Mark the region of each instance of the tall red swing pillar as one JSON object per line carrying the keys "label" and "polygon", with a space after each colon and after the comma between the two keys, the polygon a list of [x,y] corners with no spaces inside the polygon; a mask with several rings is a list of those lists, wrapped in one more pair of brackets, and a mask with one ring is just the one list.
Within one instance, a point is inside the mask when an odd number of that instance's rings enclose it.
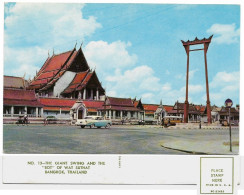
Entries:
{"label": "tall red swing pillar", "polygon": [[[184,123],[188,123],[189,104],[188,99],[188,89],[189,71],[189,55],[191,51],[195,51],[204,50],[205,69],[206,84],[206,88],[207,102],[206,101],[207,107],[207,113],[208,123],[211,123],[211,111],[209,93],[208,77],[207,60],[207,51],[213,35],[208,38],[209,39],[203,38],[205,39],[199,40],[196,36],[195,40],[191,41],[182,41],[183,46],[184,46],[187,56],[187,63],[186,82],[186,98],[184,106]],[[204,46],[204,48],[200,49],[194,49],[190,50],[190,46],[193,45],[197,45],[199,44],[203,44]]]}

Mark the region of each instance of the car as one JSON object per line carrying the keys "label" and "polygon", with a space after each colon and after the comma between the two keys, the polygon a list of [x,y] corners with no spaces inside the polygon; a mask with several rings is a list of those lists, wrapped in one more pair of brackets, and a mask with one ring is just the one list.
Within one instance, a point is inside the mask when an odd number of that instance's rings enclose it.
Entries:
{"label": "car", "polygon": [[44,123],[47,124],[56,124],[57,123],[57,119],[56,116],[48,115],[50,116],[46,116],[44,120]]}
{"label": "car", "polygon": [[74,124],[76,125],[82,127],[80,128],[85,128],[87,126],[91,128],[93,127],[102,128],[100,127],[110,128],[111,124],[112,126],[112,121],[110,120],[106,120],[101,116],[87,116],[83,119],[78,119],[76,123]]}

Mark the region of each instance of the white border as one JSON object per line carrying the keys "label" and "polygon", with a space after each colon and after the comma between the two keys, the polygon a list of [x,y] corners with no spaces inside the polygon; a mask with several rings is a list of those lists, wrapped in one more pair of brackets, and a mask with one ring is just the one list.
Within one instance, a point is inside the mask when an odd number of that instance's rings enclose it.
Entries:
{"label": "white border", "polygon": [[[79,186],[81,185],[37,185],[33,184],[27,185],[16,185],[18,184],[4,185],[4,186],[0,184],[0,188],[28,189],[61,189],[59,190],[68,189],[80,189],[87,190],[87,189],[106,190],[101,193],[111,194],[124,194],[124,192],[114,192],[114,190],[121,189],[127,189],[131,190],[140,189],[144,189],[136,192],[141,194],[148,193],[144,190],[150,190],[154,189],[153,194],[187,194],[191,195],[196,192],[196,188],[191,186],[148,186],[138,185],[136,186],[132,185],[128,186],[120,185],[102,185],[104,186],[85,185]],[[158,3],[181,4],[241,4],[241,36],[240,38],[241,42],[240,55],[243,51],[243,40],[242,35],[244,31],[243,27],[243,23],[244,19],[242,5],[243,7],[243,1],[239,0],[223,0],[219,1],[215,0],[207,0],[203,1],[195,0],[171,0],[173,1],[165,0],[134,0],[133,2],[130,0],[120,0],[119,3]],[[240,129],[240,155],[243,156],[244,154],[244,149],[243,138],[244,134],[241,129],[242,129],[242,121],[244,121],[244,116],[242,106],[243,99],[244,97],[242,88],[240,88],[240,103],[241,107],[240,112],[240,122],[241,120]],[[0,39],[0,43],[3,43],[3,32],[4,28],[3,24],[4,18],[4,2],[0,2],[0,10],[2,10],[0,16],[0,20],[2,25],[0,31],[1,36]],[[72,3],[115,3],[115,1],[107,0],[103,0],[102,2],[98,0],[72,0]],[[244,74],[244,70],[242,66],[243,62],[243,54],[240,60],[240,75],[241,73],[240,80],[241,86],[243,86],[244,80],[243,76]],[[0,44],[0,48],[1,50],[0,54],[1,64],[0,74],[3,75],[3,64],[4,60],[3,49],[3,44]],[[71,2],[66,0],[61,1],[55,0],[44,0],[38,2],[58,2],[69,3]],[[7,2],[36,2],[38,1],[22,0],[11,0]],[[1,88],[0,95],[1,101],[2,105],[3,97],[2,90],[3,84],[0,84]],[[58,192],[60,194],[67,193],[62,191],[53,191],[50,193],[54,193]],[[34,193],[31,191],[25,191],[20,192],[25,194]],[[3,130],[0,134],[1,141],[3,137]],[[2,154],[3,148],[2,143],[0,149]],[[93,193],[98,191],[91,191],[85,193]],[[3,129],[3,125],[1,121],[1,129]],[[2,110],[1,108],[0,116],[2,116]],[[72,193],[77,193],[77,191],[72,191]],[[178,189],[187,189],[184,191]],[[9,192],[4,191],[4,195],[5,194]],[[33,156],[31,155],[22,155],[25,156]],[[106,191],[109,189],[114,189],[112,190]],[[3,79],[0,81],[3,82]],[[243,190],[239,193],[243,192]],[[42,191],[39,193],[43,193]],[[169,189],[171,190],[164,190]],[[188,190],[193,189],[195,190]]]}

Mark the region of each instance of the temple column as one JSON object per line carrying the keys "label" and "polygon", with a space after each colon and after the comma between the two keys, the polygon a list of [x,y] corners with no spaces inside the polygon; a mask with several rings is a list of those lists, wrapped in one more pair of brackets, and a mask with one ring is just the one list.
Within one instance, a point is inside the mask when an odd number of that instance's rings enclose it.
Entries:
{"label": "temple column", "polygon": [[109,110],[109,118],[111,119],[112,118],[111,115],[111,110]]}
{"label": "temple column", "polygon": [[24,109],[25,109],[24,113],[27,114],[27,106],[25,106]]}
{"label": "temple column", "polygon": [[14,106],[11,106],[11,117],[13,117],[14,113]]}
{"label": "temple column", "polygon": [[141,113],[139,111],[138,115],[138,119],[141,119]]}
{"label": "temple column", "polygon": [[120,116],[122,120],[123,118],[123,111],[120,111]]}
{"label": "temple column", "polygon": [[78,99],[81,99],[82,95],[81,96],[81,91],[79,91],[78,94]]}
{"label": "temple column", "polygon": [[38,107],[36,107],[36,117],[38,117]]}
{"label": "temple column", "polygon": [[116,117],[116,111],[114,109],[113,114],[113,119],[117,118]]}
{"label": "temple column", "polygon": [[96,100],[97,100],[101,99],[99,97],[99,90],[97,88],[96,93]]}
{"label": "temple column", "polygon": [[85,101],[86,97],[86,88],[84,88],[83,94],[83,98]]}
{"label": "temple column", "polygon": [[127,111],[127,117],[130,118],[131,118],[131,114],[130,111]]}
{"label": "temple column", "polygon": [[41,110],[41,117],[45,116],[44,115],[44,113],[42,112],[44,112],[42,107]]}
{"label": "temple column", "polygon": [[94,99],[93,94],[93,89],[91,89],[91,99],[93,100]]}

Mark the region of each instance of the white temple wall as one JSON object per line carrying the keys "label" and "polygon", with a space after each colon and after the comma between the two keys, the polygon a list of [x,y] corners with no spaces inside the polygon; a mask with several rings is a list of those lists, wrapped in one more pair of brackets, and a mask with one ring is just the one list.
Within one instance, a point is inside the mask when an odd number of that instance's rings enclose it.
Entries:
{"label": "white temple wall", "polygon": [[61,92],[62,92],[67,88],[74,78],[76,74],[75,72],[67,71],[66,71],[62,77],[61,75],[61,77],[55,84],[53,92],[53,96],[55,97],[59,96]]}

